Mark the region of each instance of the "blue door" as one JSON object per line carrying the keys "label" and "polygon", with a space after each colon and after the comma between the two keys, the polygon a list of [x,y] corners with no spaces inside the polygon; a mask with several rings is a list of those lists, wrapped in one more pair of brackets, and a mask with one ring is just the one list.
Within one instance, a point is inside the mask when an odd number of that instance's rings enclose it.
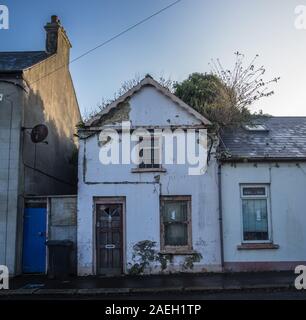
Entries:
{"label": "blue door", "polygon": [[46,268],[46,247],[45,243],[46,239],[46,208],[25,208],[24,217],[23,244],[23,273],[44,273]]}

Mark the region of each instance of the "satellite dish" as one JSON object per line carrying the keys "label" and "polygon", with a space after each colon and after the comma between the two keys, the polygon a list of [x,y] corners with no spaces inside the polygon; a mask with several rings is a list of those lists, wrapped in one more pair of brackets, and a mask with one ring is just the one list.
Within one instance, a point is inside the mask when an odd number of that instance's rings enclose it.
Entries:
{"label": "satellite dish", "polygon": [[31,139],[33,143],[39,143],[43,141],[48,135],[48,129],[46,125],[40,124],[34,127],[31,132]]}

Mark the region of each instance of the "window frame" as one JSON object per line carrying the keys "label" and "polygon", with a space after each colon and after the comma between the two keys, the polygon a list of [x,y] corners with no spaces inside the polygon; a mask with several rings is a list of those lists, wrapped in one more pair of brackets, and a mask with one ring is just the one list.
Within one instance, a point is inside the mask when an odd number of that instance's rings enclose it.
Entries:
{"label": "window frame", "polygon": [[[240,186],[240,207],[241,215],[240,213],[241,221],[241,243],[244,244],[257,244],[273,243],[272,238],[272,224],[271,205],[270,200],[271,202],[270,193],[270,185],[266,183],[259,183],[253,184],[241,183]],[[255,199],[262,200],[266,200],[267,204],[267,212],[268,234],[268,239],[266,240],[245,240],[244,238],[243,215],[243,200],[257,200]],[[265,195],[243,195],[243,189],[246,188],[265,188]]]}
{"label": "window frame", "polygon": [[[162,152],[163,144],[162,137],[161,135],[157,135],[152,133],[149,137],[145,136],[143,137],[139,137],[143,139],[139,139],[138,148],[138,155],[139,163],[137,168],[141,170],[152,169],[152,170],[157,169],[157,170],[162,168]],[[151,144],[150,148],[151,152],[151,163],[153,159],[153,163],[149,164],[147,164],[140,162],[140,151],[145,149],[141,149],[141,145],[142,141],[147,139],[148,140],[150,139]],[[154,163],[154,151],[155,149],[159,151],[158,154],[159,159],[160,163]],[[155,139],[158,140],[158,147],[155,147]]]}
{"label": "window frame", "polygon": [[[161,251],[166,253],[181,254],[188,253],[192,252],[192,208],[191,204],[192,198],[191,196],[183,196],[179,195],[177,196],[160,196],[160,245]],[[165,229],[163,217],[163,206],[164,202],[178,202],[180,201],[187,202],[187,245],[179,245],[175,246],[169,245],[165,245]]]}

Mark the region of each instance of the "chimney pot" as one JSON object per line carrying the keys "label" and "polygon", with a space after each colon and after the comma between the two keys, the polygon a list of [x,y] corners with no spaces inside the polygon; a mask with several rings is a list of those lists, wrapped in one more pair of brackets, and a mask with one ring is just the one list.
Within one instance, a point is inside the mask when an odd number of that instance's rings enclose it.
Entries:
{"label": "chimney pot", "polygon": [[58,23],[59,21],[59,20],[57,15],[52,15],[51,18],[51,22],[54,23]]}
{"label": "chimney pot", "polygon": [[46,31],[46,52],[50,54],[54,54],[59,50],[64,53],[67,48],[67,53],[69,57],[69,50],[71,47],[71,45],[63,27],[62,27],[59,19],[57,15],[52,15],[51,18],[51,22],[48,22],[44,27]]}

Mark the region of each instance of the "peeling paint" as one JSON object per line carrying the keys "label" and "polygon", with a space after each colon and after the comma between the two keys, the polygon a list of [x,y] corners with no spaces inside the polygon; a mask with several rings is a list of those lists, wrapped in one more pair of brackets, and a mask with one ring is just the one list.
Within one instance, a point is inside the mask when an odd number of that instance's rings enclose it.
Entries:
{"label": "peeling paint", "polygon": [[127,100],[121,103],[117,106],[118,107],[113,109],[108,113],[104,115],[103,116],[99,121],[93,124],[95,127],[96,125],[101,126],[111,124],[115,124],[120,123],[124,121],[128,121],[129,119],[130,112],[131,110],[129,102]]}

